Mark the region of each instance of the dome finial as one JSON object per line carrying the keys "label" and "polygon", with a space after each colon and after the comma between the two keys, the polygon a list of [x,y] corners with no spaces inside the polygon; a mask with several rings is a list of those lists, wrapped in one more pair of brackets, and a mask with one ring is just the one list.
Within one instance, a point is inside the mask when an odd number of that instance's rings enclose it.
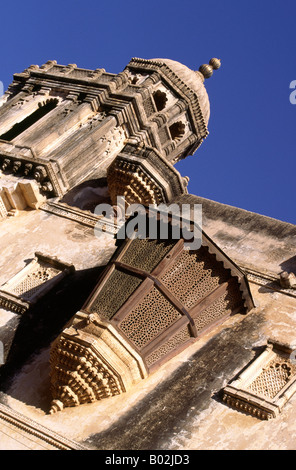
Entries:
{"label": "dome finial", "polygon": [[214,58],[212,58],[209,62],[209,64],[204,64],[200,66],[198,73],[202,74],[203,80],[211,77],[213,73],[213,70],[216,70],[220,68],[221,64],[221,63],[220,59]]}

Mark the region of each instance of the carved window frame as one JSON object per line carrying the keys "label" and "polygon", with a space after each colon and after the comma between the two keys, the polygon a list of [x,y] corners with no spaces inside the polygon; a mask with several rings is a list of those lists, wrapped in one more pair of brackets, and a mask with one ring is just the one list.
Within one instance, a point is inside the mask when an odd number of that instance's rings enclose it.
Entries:
{"label": "carved window frame", "polygon": [[[253,303],[244,274],[212,243],[207,236],[203,234],[203,245],[208,251],[209,256],[213,255],[213,263],[223,262],[223,268],[227,275],[227,279],[200,299],[187,308],[163,281],[162,277],[174,264],[178,257],[184,251],[184,239],[180,238],[173,243],[171,249],[165,253],[160,262],[150,271],[134,266],[130,263],[124,262],[124,256],[131,246],[133,239],[125,240],[106,268],[97,286],[81,310],[89,315],[97,314],[101,320],[110,322],[133,349],[139,353],[144,361],[149,372],[154,370],[184,349],[205,333],[224,321],[231,315],[253,308]],[[173,322],[146,341],[145,345],[139,345],[129,337],[123,325],[125,320],[143,301],[152,291],[160,294],[179,315]],[[110,281],[113,291],[118,289],[119,285],[112,286],[111,277],[115,273],[122,273],[134,279],[139,281],[120,306],[115,308],[114,312],[107,318],[100,309],[98,301],[100,293]],[[236,304],[209,323],[204,324],[197,330],[195,320],[216,302],[222,299],[223,295],[227,295],[233,288],[239,293]],[[176,339],[176,346],[152,363],[148,359],[151,354],[163,347],[174,338]],[[189,335],[181,337],[185,327],[188,329]]]}
{"label": "carved window frame", "polygon": [[155,91],[154,91],[152,95],[157,112],[160,112],[167,108],[168,100],[167,94],[165,91],[158,89]]}
{"label": "carved window frame", "polygon": [[[270,339],[264,350],[237,378],[223,389],[223,394],[222,398],[225,403],[231,407],[260,419],[265,420],[269,420],[278,416],[285,405],[296,391],[296,363],[291,358],[293,348]],[[276,370],[277,366],[290,369],[290,379],[288,374],[286,380],[278,380]],[[279,383],[274,391],[272,385],[268,391],[268,384],[277,380]],[[263,385],[266,391],[262,392]],[[259,383],[259,387],[255,385]]]}
{"label": "carved window frame", "polygon": [[[43,296],[48,292],[66,276],[75,271],[74,265],[62,262],[56,258],[54,258],[41,254],[43,253],[36,252],[34,258],[20,271],[7,282],[1,286],[0,293],[0,308],[4,308],[18,314],[23,314]],[[34,275],[38,272],[38,270],[48,271],[48,280],[36,284],[30,293],[18,293],[17,289],[29,276]]]}

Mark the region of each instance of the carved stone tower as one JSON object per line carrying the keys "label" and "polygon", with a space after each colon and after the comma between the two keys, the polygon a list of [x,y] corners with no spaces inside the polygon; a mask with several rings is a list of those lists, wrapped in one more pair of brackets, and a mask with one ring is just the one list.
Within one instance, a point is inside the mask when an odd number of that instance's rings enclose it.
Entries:
{"label": "carved stone tower", "polygon": [[104,69],[91,70],[79,69],[74,63],[64,67],[51,60],[41,67],[31,66],[23,72],[14,75],[14,80],[0,101],[0,151],[1,185],[0,214],[4,216],[27,207],[38,208],[47,198],[61,197],[74,187],[86,180],[107,175],[111,199],[115,203],[116,195],[125,195],[128,202],[137,202],[156,204],[169,201],[172,195],[184,194],[187,182],[174,168],[173,164],[182,158],[194,153],[208,134],[209,100],[203,82],[221,62],[213,58],[208,66],[202,66],[198,73],[173,60],[156,59],[150,60],[132,59],[123,72],[117,75],[106,73]]}
{"label": "carved stone tower", "polygon": [[[96,214],[68,206],[69,195],[90,181],[105,180],[111,205],[116,205],[118,196],[124,196],[127,204],[139,203],[147,207],[180,200],[187,192],[187,182],[173,166],[176,162],[194,153],[207,136],[210,111],[209,101],[204,82],[220,65],[219,59],[213,59],[196,72],[177,62],[165,59],[146,60],[133,58],[121,74],[111,74],[102,69],[93,70],[80,69],[75,65],[62,66],[51,60],[40,67],[32,66],[17,75],[0,102],[0,215],[3,219],[20,211],[29,217],[34,230],[42,233],[47,250],[53,242],[48,230],[48,219],[39,214],[47,211],[51,229],[63,225],[62,218],[94,228]],[[236,312],[244,313],[254,306],[245,275],[203,232],[200,246],[186,250],[184,238],[169,236],[165,241],[159,236],[149,238],[150,234],[144,239],[125,239],[114,253],[94,290],[77,313],[68,322],[51,346],[51,361],[52,412],[125,392],[218,323]],[[63,262],[51,254],[39,252],[40,236],[36,237],[35,259],[0,288],[0,305],[16,315],[24,315],[63,278],[74,272],[92,242],[95,253],[106,248],[104,237],[97,239],[92,229],[87,242],[83,238],[83,249],[72,242],[82,238],[74,233],[70,249],[67,234],[76,229],[65,227],[64,240],[60,238],[53,248],[54,252],[61,252],[66,258]],[[175,219],[169,221],[171,233],[176,225]],[[85,260],[84,269],[90,267]]]}

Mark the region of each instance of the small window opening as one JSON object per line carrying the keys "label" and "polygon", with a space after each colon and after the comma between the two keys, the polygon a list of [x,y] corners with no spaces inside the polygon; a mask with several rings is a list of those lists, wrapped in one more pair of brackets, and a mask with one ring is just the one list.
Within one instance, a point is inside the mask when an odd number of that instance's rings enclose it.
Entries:
{"label": "small window opening", "polygon": [[170,126],[169,129],[171,136],[172,140],[177,141],[181,140],[185,133],[185,125],[183,122],[179,121]]}
{"label": "small window opening", "polygon": [[0,136],[0,139],[8,141],[11,141],[34,124],[43,117],[56,107],[58,103],[58,99],[51,99],[43,103],[38,104],[39,108],[20,122],[16,123],[12,128]]}
{"label": "small window opening", "polygon": [[87,95],[87,93],[81,92],[80,93],[78,96],[78,98],[77,98],[79,103],[82,103],[85,99]]}
{"label": "small window opening", "polygon": [[36,86],[35,84],[32,90],[32,92],[39,92],[41,89],[41,85],[36,84]]}
{"label": "small window opening", "polygon": [[164,109],[168,100],[165,92],[159,91],[161,90],[157,90],[153,95],[154,101],[158,112]]}

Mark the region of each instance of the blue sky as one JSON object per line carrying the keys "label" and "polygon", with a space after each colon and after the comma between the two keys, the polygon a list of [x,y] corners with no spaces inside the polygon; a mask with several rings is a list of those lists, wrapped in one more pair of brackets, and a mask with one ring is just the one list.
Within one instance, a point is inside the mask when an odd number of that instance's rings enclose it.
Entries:
{"label": "blue sky", "polygon": [[31,64],[41,65],[51,58],[62,64],[75,63],[80,67],[95,69],[101,67],[112,73],[121,72],[132,57],[151,58],[162,57],[179,61],[195,70],[212,57],[221,58],[222,65],[212,78],[205,82],[211,102],[210,134],[195,155],[178,164],[177,169],[185,176],[190,176],[189,191],[204,197],[296,224],[295,187],[296,167],[295,156],[296,104],[291,104],[289,98],[292,91],[289,86],[296,77],[296,36],[295,32],[296,2],[291,0],[239,0],[206,0],[169,0],[127,0],[43,1],[29,0],[22,2],[16,0],[12,3],[2,2],[0,38],[1,42],[0,79],[6,88],[12,80],[13,73],[21,71]]}

